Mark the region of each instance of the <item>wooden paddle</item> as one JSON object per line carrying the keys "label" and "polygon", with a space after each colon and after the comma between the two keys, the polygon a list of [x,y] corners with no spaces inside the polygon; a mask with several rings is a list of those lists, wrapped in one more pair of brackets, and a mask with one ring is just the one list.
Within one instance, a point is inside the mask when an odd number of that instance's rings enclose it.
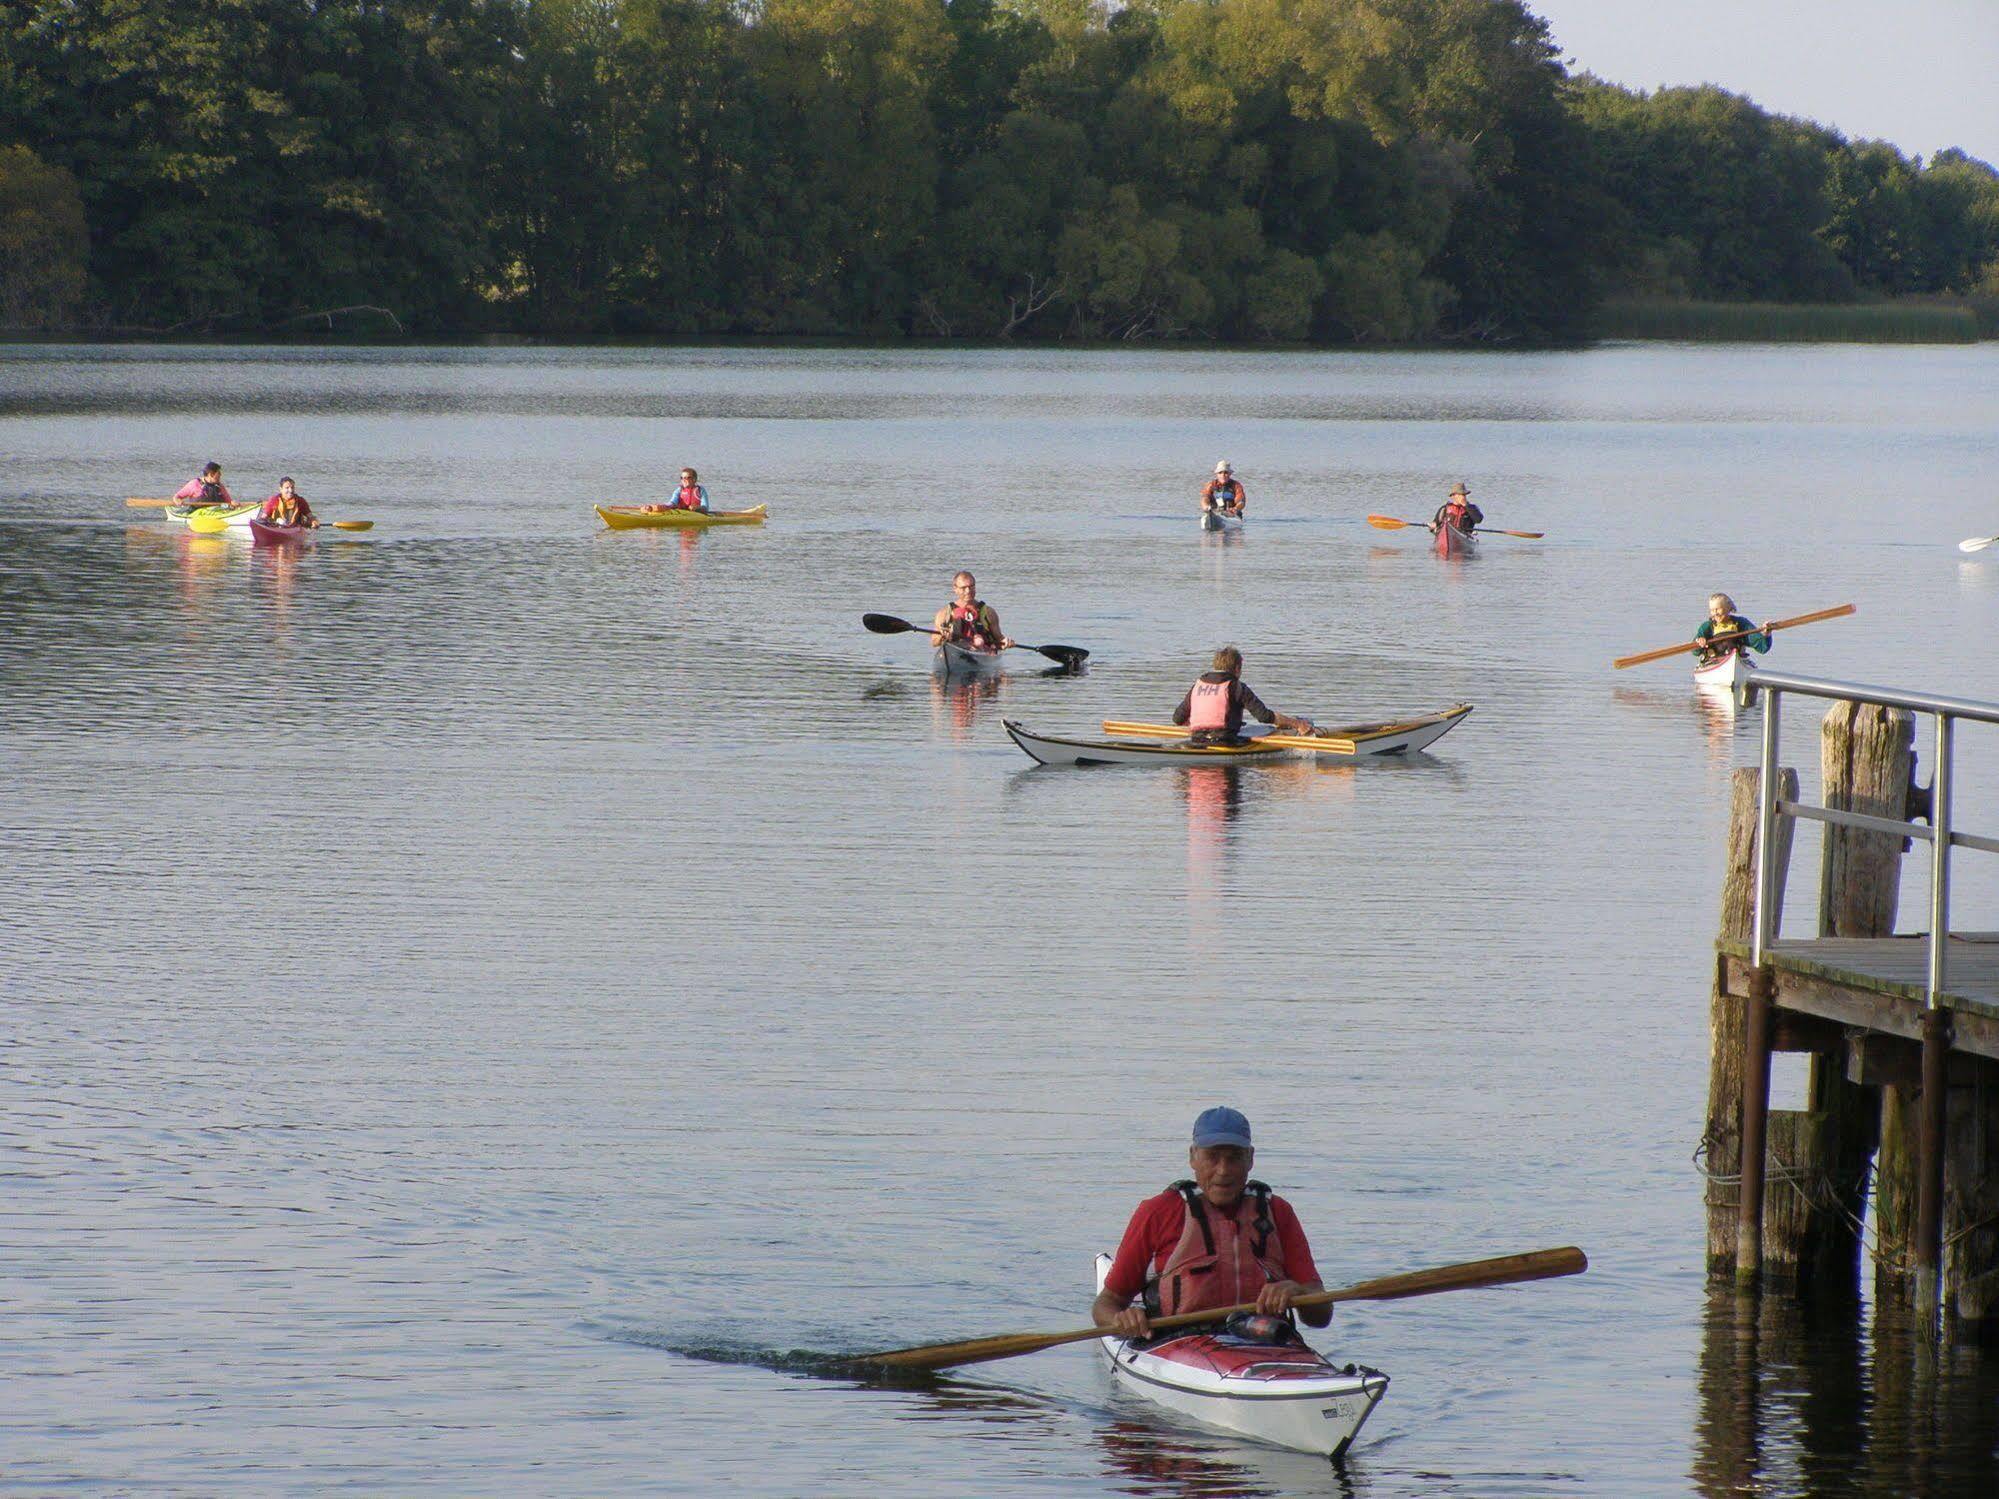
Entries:
{"label": "wooden paddle", "polygon": [[1762,633],[1789,628],[1857,613],[1857,605],[1849,603],[1824,610],[1770,622],[1763,631],[1736,631],[1713,636],[1706,640],[1647,651],[1616,659],[1613,663],[1614,668],[1619,669],[1684,654],[1702,648],[1745,638],[1749,634]]}
{"label": "wooden paddle", "polygon": [[[878,613],[863,613],[862,620],[864,627],[874,633],[886,635],[913,632],[928,634],[936,633],[931,626],[914,624],[900,618]],[[1053,661],[1068,667],[1080,666],[1091,654],[1087,649],[1061,644],[1037,646],[1014,642],[1016,647],[1034,651]]]}
{"label": "wooden paddle", "polygon": [[180,502],[171,497],[128,497],[125,502],[128,507],[141,508],[163,508]]}
{"label": "wooden paddle", "polygon": [[[1577,1274],[1587,1269],[1587,1258],[1579,1248],[1563,1247],[1451,1265],[1370,1280],[1339,1289],[1310,1293],[1294,1298],[1293,1307],[1307,1308],[1349,1301],[1389,1300]],[[933,1370],[1012,1357],[1107,1335],[1105,1328],[1095,1326],[1066,1332],[1010,1334],[861,1355],[853,1362],[922,1370]],[[1157,1331],[1215,1322],[1238,1312],[1254,1312],[1253,1302],[1232,1307],[1151,1319],[1150,1326]]]}
{"label": "wooden paddle", "polygon": [[[1430,522],[1414,522],[1381,515],[1370,514],[1366,518],[1367,522],[1378,529],[1391,530],[1413,527],[1428,529]],[[1526,539],[1544,539],[1545,533],[1535,531],[1513,530],[1488,526],[1482,523],[1473,528],[1475,534],[1500,534]]]}
{"label": "wooden paddle", "polygon": [[1970,553],[1976,552],[1992,546],[1995,542],[1999,542],[1999,535],[1980,538],[1968,538],[1958,543],[1958,548],[1961,552]]}
{"label": "wooden paddle", "polygon": [[[1326,753],[1352,755],[1356,747],[1353,739],[1329,733],[1295,734],[1272,731],[1246,737],[1247,744],[1275,749],[1303,749]],[[1132,721],[1102,721],[1102,731],[1108,734],[1127,737],[1188,738],[1194,731],[1183,726]]]}

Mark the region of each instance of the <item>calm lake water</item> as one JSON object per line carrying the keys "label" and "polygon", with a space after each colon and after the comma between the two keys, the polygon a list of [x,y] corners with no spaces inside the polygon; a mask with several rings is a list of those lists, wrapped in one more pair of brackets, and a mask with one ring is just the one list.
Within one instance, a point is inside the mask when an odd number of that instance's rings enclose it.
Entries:
{"label": "calm lake water", "polygon": [[[1858,616],[1780,636],[1771,664],[1855,680],[1999,697],[1999,566],[1952,545],[1999,529],[1999,345],[1954,349],[1621,347],[1553,355],[973,351],[0,349],[0,1180],[0,1484],[15,1491],[1265,1495],[1990,1494],[1999,1478],[1999,1362],[1963,1348],[1919,1360],[1893,1313],[1821,1322],[1708,1294],[1702,1268],[1706,1008],[1730,767],[1753,757],[1755,724],[1699,702],[1679,662],[1613,673],[1611,657],[1685,638],[1716,587],[1761,619],[1855,601]],[[1583,1278],[1341,1311],[1323,1345],[1395,1378],[1345,1470],[1180,1429],[1114,1395],[1087,1344],[896,1390],[809,1375],[784,1357],[1086,1322],[1089,1265],[1140,1199],[1181,1173],[1191,1116],[1226,1100],[1254,1119],[1262,1174],[1298,1206],[1328,1283],[1566,1242],[1593,1256]],[[1333,723],[1474,701],[1476,714],[1414,763],[1226,772],[1030,769],[999,721],[1064,732],[1166,713],[1224,640],[1271,703]],[[932,611],[968,566],[1017,639],[1088,646],[1087,673],[945,688],[915,640],[865,634],[860,613]],[[244,497],[292,473],[323,515],[377,525],[288,554],[190,534],[122,501],[169,492],[210,457]],[[608,534],[590,503],[660,495],[681,463],[698,464],[717,505],[769,504],[765,529]],[[1362,515],[1425,516],[1462,477],[1496,525],[1547,532],[1452,565]],[[1958,824],[1999,833],[1999,735],[1963,730]],[[1252,499],[1245,535],[1203,536],[1193,497],[1219,456],[1233,460]],[[1999,928],[1999,861],[1962,860],[1960,924]],[[1816,781],[1815,714],[1796,708],[1788,743]],[[1781,1062],[1775,1103],[1797,1106],[1804,1074]],[[1904,925],[1922,925],[1923,876],[1910,870]]]}

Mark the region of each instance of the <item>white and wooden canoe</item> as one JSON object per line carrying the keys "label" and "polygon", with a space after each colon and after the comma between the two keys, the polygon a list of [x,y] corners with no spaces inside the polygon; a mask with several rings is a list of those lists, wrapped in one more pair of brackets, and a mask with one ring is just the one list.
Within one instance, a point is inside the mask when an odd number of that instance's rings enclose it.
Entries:
{"label": "white and wooden canoe", "polygon": [[[1304,1343],[1273,1344],[1235,1336],[1225,1331],[1199,1331],[1137,1343],[1110,1335],[1097,1340],[1119,1390],[1205,1427],[1273,1446],[1340,1459],[1388,1388],[1389,1378],[1380,1371],[1355,1364],[1337,1366]],[[1102,1253],[1096,1258],[1096,1284],[1100,1292],[1112,1258]]]}
{"label": "white and wooden canoe", "polygon": [[1187,743],[1187,731],[1167,725],[1106,721],[1104,732],[1131,738],[1101,740],[1038,735],[1013,720],[1002,720],[1006,732],[1023,751],[1043,765],[1076,766],[1138,764],[1264,763],[1304,755],[1367,758],[1406,755],[1422,751],[1469,715],[1473,705],[1459,704],[1436,713],[1396,721],[1320,729],[1312,736],[1255,732],[1236,744],[1198,745]]}
{"label": "white and wooden canoe", "polygon": [[934,671],[947,676],[966,677],[992,676],[1002,669],[1003,654],[999,652],[978,651],[945,640],[934,651]]}
{"label": "white and wooden canoe", "polygon": [[1696,665],[1693,673],[1695,684],[1703,688],[1731,689],[1744,680],[1756,669],[1746,652],[1735,648],[1719,659],[1706,665]]}

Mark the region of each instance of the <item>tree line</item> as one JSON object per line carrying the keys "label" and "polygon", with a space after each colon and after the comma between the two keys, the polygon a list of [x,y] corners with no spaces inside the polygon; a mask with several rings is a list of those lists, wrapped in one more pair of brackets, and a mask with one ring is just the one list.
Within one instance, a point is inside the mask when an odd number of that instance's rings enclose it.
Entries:
{"label": "tree line", "polygon": [[1604,295],[1827,301],[1923,293],[1999,296],[1999,174],[1958,151],[1923,160],[1769,112],[1714,87],[1641,94],[1565,72],[1545,24],[1517,0],[869,0],[0,0],[0,324],[161,331],[269,331],[331,308],[383,308],[409,332],[1007,338],[1558,342],[1581,337]]}

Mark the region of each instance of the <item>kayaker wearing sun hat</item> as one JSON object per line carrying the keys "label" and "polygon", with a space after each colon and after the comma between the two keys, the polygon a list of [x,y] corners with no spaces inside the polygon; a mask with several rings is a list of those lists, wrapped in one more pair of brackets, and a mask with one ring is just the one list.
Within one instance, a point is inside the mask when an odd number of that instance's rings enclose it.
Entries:
{"label": "kayaker wearing sun hat", "polygon": [[1458,530],[1470,534],[1484,521],[1484,514],[1470,499],[1470,493],[1464,482],[1455,483],[1446,502],[1438,508],[1428,529],[1434,534],[1441,525],[1448,523]]}
{"label": "kayaker wearing sun hat", "polygon": [[1192,742],[1210,744],[1239,740],[1245,714],[1288,733],[1313,733],[1311,722],[1272,711],[1241,679],[1242,657],[1239,649],[1226,645],[1214,652],[1213,668],[1196,681],[1173,713],[1173,723],[1193,729]]}
{"label": "kayaker wearing sun hat", "polygon": [[960,571],[953,578],[953,602],[938,611],[933,621],[933,645],[948,641],[975,651],[990,652],[1011,648],[1013,641],[1002,632],[996,611],[977,597],[976,578],[968,571]]}
{"label": "kayaker wearing sun hat", "polygon": [[[1233,1108],[1214,1106],[1196,1118],[1188,1155],[1193,1176],[1142,1202],[1132,1216],[1091,1314],[1095,1323],[1130,1339],[1150,1336],[1150,1315],[1171,1315],[1253,1303],[1262,1317],[1284,1317],[1297,1297],[1323,1288],[1306,1237],[1293,1208],[1264,1184],[1248,1177],[1255,1157],[1248,1120]],[[1296,1311],[1310,1326],[1323,1327],[1331,1320],[1330,1305]]]}
{"label": "kayaker wearing sun hat", "polygon": [[1213,477],[1204,486],[1201,496],[1201,509],[1205,513],[1215,509],[1229,516],[1242,516],[1246,503],[1246,492],[1241,483],[1234,478],[1232,467],[1225,459],[1216,464]]}

